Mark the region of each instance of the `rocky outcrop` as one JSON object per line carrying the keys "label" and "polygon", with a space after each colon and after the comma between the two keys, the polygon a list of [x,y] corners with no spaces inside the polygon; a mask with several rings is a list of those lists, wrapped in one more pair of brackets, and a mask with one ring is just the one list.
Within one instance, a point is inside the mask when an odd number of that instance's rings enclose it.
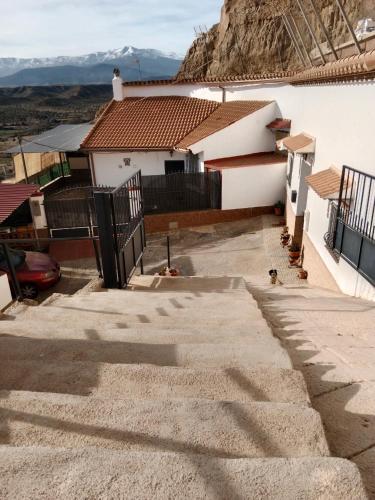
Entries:
{"label": "rocky outcrop", "polygon": [[[179,72],[179,77],[220,76],[224,75],[255,74],[297,69],[301,68],[301,63],[283,23],[282,17],[283,11],[292,14],[301,32],[309,51],[315,47],[295,2],[288,0],[251,0],[225,0],[222,10],[220,23],[212,27],[208,32],[199,37],[194,41],[185,58]],[[349,34],[335,0],[315,0],[320,11],[325,25],[331,34],[335,44],[342,43],[349,39]],[[362,17],[375,17],[375,0],[345,0],[344,5],[354,27]],[[321,42],[325,42],[324,35],[320,31],[316,18],[310,9],[310,18]],[[305,9],[311,8],[309,0],[304,0]]]}

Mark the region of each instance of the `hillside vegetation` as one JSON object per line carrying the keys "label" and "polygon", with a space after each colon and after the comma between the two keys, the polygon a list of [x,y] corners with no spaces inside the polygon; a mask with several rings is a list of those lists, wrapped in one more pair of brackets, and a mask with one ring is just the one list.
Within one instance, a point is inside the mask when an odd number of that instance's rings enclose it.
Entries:
{"label": "hillside vegetation", "polygon": [[100,107],[112,98],[112,85],[61,86],[38,87],[0,88],[0,150],[4,150],[11,145],[14,137],[18,135],[32,135],[64,123],[79,123],[92,120]]}

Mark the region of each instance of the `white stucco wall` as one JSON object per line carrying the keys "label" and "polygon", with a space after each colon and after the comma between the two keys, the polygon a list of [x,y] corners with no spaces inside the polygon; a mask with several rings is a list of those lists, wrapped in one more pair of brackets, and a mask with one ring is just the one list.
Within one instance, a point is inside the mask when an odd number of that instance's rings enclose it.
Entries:
{"label": "white stucco wall", "polygon": [[194,154],[204,153],[204,160],[208,161],[213,159],[244,155],[256,153],[273,151],[275,148],[275,138],[273,133],[266,128],[266,125],[270,123],[277,115],[277,103],[271,103],[258,111],[236,122],[232,125],[192,145],[191,149]]}
{"label": "white stucco wall", "polygon": [[375,288],[349,265],[345,260],[341,258],[338,264],[326,248],[323,236],[327,232],[329,219],[329,201],[321,199],[312,189],[309,189],[307,205],[307,210],[309,213],[308,235],[326,266],[333,276],[339,287],[346,294],[364,298],[371,300],[375,300]]}
{"label": "white stucco wall", "polygon": [[265,165],[228,169],[222,169],[222,209],[234,209],[272,206],[278,201],[284,199],[285,191],[286,162],[281,164]]}
{"label": "white stucco wall", "polygon": [[45,210],[44,205],[44,195],[42,194],[39,196],[32,196],[30,199],[30,208],[32,215],[35,229],[42,229],[47,228],[47,222]]}
{"label": "white stucco wall", "polygon": [[8,279],[7,275],[3,274],[5,275],[0,275],[0,312],[5,308],[12,302],[12,298]]}
{"label": "white stucco wall", "polygon": [[[292,120],[292,136],[304,131],[316,138],[316,150],[312,173],[325,169],[332,165],[339,167],[345,164],[362,171],[375,175],[375,165],[373,149],[373,125],[375,121],[375,81],[362,82],[332,83],[315,85],[293,86],[284,83],[236,84],[226,85],[226,100],[273,100],[277,101],[276,114]],[[317,196],[310,191],[308,195],[307,208],[310,212],[310,226],[308,232],[310,238],[342,290],[346,293],[369,298],[375,289],[370,285],[343,260],[336,264],[324,246],[323,236],[327,230],[327,202],[317,200]],[[221,101],[222,97],[221,89],[206,85],[175,85],[155,87],[131,87],[131,95],[185,95]],[[205,160],[231,155],[226,144],[221,144],[215,155],[214,144],[208,143],[209,156],[205,156]],[[235,140],[235,134],[225,138],[226,142]],[[249,152],[235,154],[245,154]]]}
{"label": "white stucco wall", "polygon": [[[125,152],[101,153],[93,153],[93,159],[96,182],[99,185],[107,185],[116,187],[126,180],[130,175],[140,169],[143,175],[160,175],[165,173],[164,161],[185,160],[187,155],[184,153],[174,152],[172,156],[169,152],[165,151],[155,152]],[[125,166],[124,162],[124,158],[130,158],[130,166]]]}
{"label": "white stucco wall", "polygon": [[[308,192],[308,188],[304,178],[310,174],[312,169],[311,158],[309,158],[306,162],[301,154],[294,154],[289,153],[289,157],[293,163],[293,168],[291,180],[291,185],[287,184],[287,196],[291,202],[290,204],[292,208],[293,212],[296,216],[302,216],[304,213],[306,208]],[[296,202],[292,203],[291,199],[292,191],[297,191],[297,197]],[[312,162],[314,159],[312,156]]]}
{"label": "white stucco wall", "polygon": [[192,97],[222,102],[223,97],[223,91],[218,87],[212,87],[209,85],[202,84],[192,85],[180,85],[175,84],[171,85],[139,86],[123,86],[123,94],[124,98],[129,97],[171,96],[170,95]]}

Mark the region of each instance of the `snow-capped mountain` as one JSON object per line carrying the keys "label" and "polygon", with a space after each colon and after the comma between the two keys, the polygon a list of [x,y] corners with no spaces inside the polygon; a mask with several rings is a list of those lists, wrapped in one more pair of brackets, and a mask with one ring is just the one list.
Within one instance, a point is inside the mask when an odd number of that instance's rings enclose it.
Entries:
{"label": "snow-capped mountain", "polygon": [[[124,48],[116,49],[105,52],[99,52],[78,56],[61,56],[49,58],[0,58],[0,77],[12,75],[22,70],[27,69],[47,68],[59,66],[74,66],[81,67],[92,66],[100,64],[115,64],[128,63],[137,59],[142,63],[142,60],[148,61],[153,60],[155,61],[168,59],[172,61],[176,61],[176,65],[181,62],[183,56],[173,53],[166,53],[153,49],[140,49],[130,46],[125,46]],[[149,69],[145,66],[145,73]]]}

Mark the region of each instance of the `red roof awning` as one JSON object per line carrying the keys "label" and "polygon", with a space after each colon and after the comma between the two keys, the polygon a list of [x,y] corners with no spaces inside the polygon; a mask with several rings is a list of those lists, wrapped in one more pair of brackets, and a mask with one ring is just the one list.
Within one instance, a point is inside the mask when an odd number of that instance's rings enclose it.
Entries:
{"label": "red roof awning", "polygon": [[35,193],[39,191],[39,186],[31,184],[0,184],[0,224],[4,221],[25,201],[29,198]]}
{"label": "red roof awning", "polygon": [[269,125],[268,123],[267,128],[271,130],[284,131],[289,131],[291,128],[291,120],[279,118],[272,121]]}

